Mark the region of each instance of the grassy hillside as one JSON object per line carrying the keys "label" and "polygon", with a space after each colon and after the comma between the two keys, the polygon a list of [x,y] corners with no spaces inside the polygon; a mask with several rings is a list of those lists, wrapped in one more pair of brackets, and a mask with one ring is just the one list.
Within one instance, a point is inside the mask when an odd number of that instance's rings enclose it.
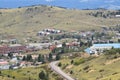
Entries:
{"label": "grassy hillside", "polygon": [[94,58],[86,58],[88,59],[80,58],[76,58],[72,60],[74,61],[72,65],[71,63],[71,59],[65,59],[61,61],[62,65],[62,67],[61,68],[66,72],[75,78],[77,78],[77,80],[120,80],[120,67],[119,69],[120,65],[119,66],[120,62],[120,58],[112,59],[108,59],[110,56],[107,57],[103,55],[104,56],[100,56],[96,58],[92,57]]}
{"label": "grassy hillside", "polygon": [[46,6],[31,6],[33,7],[28,7],[12,9],[0,9],[0,33],[10,34],[16,36],[28,36],[32,35],[35,36],[37,31],[41,30],[45,28],[55,28],[65,30],[71,30],[69,31],[78,30],[83,30],[94,29],[98,29],[102,26],[109,26],[119,24],[119,18],[108,18],[106,19],[101,17],[97,17],[97,18],[93,16],[87,15],[88,13],[92,12],[96,12],[96,10],[70,10],[62,8]]}
{"label": "grassy hillside", "polygon": [[35,67],[32,67],[24,68],[13,70],[2,70],[0,74],[0,80],[41,80],[39,78],[39,74],[42,70],[43,71],[47,74],[48,73],[49,80],[58,80],[58,79],[62,80],[62,78],[58,75],[52,71],[48,68],[48,64],[43,65],[45,64]]}

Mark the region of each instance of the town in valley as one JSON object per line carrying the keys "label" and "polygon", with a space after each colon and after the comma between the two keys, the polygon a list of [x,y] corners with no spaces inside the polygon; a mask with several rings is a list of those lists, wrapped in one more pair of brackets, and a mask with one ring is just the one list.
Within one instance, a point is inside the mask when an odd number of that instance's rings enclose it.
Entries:
{"label": "town in valley", "polygon": [[67,9],[63,7],[50,6],[42,5],[37,6],[20,7],[13,9],[0,9],[0,66],[0,80],[120,80],[120,51],[120,10],[108,10],[103,8],[78,10],[76,9]]}

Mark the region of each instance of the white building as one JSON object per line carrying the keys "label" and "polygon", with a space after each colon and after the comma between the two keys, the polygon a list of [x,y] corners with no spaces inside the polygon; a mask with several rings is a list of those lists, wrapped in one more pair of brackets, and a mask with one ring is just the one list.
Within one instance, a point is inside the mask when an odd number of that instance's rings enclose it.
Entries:
{"label": "white building", "polygon": [[52,45],[52,43],[29,43],[27,47],[30,48],[32,48],[33,47],[38,49],[49,48],[50,45]]}
{"label": "white building", "polygon": [[120,18],[120,15],[117,15],[114,17],[119,18]]}
{"label": "white building", "polygon": [[93,53],[95,54],[104,52],[104,50],[110,50],[112,48],[120,48],[120,43],[114,43],[110,44],[92,44],[94,45],[89,48],[85,49],[85,53],[86,52],[90,54],[94,54]]}

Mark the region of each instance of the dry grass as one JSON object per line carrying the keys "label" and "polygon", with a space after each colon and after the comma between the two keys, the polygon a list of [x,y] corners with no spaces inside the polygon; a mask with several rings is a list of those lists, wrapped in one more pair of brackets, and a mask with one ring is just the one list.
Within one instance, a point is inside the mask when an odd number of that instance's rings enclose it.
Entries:
{"label": "dry grass", "polygon": [[[65,69],[64,70],[65,72],[70,73],[70,71],[73,71],[73,73],[74,74],[70,75],[78,79],[79,80],[119,80],[120,78],[120,68],[119,70],[120,64],[119,66],[120,62],[119,60],[113,63],[106,65],[104,64],[108,61],[105,56],[101,56],[97,58],[95,58],[79,65],[72,65],[73,66],[70,68],[66,68],[70,66],[71,66],[71,63],[70,64],[71,60],[69,59],[64,59],[61,61],[62,65],[62,67],[67,64],[68,66],[67,65]],[[81,58],[77,58],[73,59],[74,61],[78,59],[78,60]],[[87,68],[85,67],[90,66]]]}
{"label": "dry grass", "polygon": [[[46,73],[46,69],[43,69],[49,65],[47,64],[43,64],[37,67],[31,67],[19,69],[13,70],[2,70],[2,75],[4,76],[0,76],[0,80],[39,80],[39,76],[38,76],[41,71],[44,70]],[[52,71],[49,75],[49,79],[52,80],[57,80],[55,78],[58,76],[53,75]],[[9,74],[10,77],[8,77]],[[14,77],[14,78],[13,79],[13,77]]]}
{"label": "dry grass", "polygon": [[[55,28],[65,30],[71,31],[76,30],[83,30],[98,29],[102,26],[106,26],[119,24],[119,18],[103,19],[105,18],[96,18],[92,16],[86,15],[86,14],[90,12],[94,12],[94,10],[68,10],[56,7],[52,7],[52,8],[48,6],[46,7],[40,6],[36,6],[34,7],[29,7],[13,9],[1,9],[0,12],[2,12],[2,14],[0,14],[0,32],[3,33],[13,34],[15,36],[22,37],[31,36],[36,36],[36,32],[45,28]],[[28,8],[32,10],[31,11],[29,10],[28,9]]]}

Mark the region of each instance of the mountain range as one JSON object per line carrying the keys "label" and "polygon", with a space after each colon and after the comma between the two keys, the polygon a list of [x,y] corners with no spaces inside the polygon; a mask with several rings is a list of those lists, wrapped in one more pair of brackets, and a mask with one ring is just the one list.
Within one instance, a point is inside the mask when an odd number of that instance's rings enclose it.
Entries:
{"label": "mountain range", "polygon": [[26,6],[36,5],[43,4],[41,5],[46,5],[59,6],[68,8],[72,9],[70,8],[74,9],[72,8],[79,9],[89,9],[87,8],[92,9],[100,8],[113,9],[120,9],[120,0],[0,0],[0,8],[14,8]]}

